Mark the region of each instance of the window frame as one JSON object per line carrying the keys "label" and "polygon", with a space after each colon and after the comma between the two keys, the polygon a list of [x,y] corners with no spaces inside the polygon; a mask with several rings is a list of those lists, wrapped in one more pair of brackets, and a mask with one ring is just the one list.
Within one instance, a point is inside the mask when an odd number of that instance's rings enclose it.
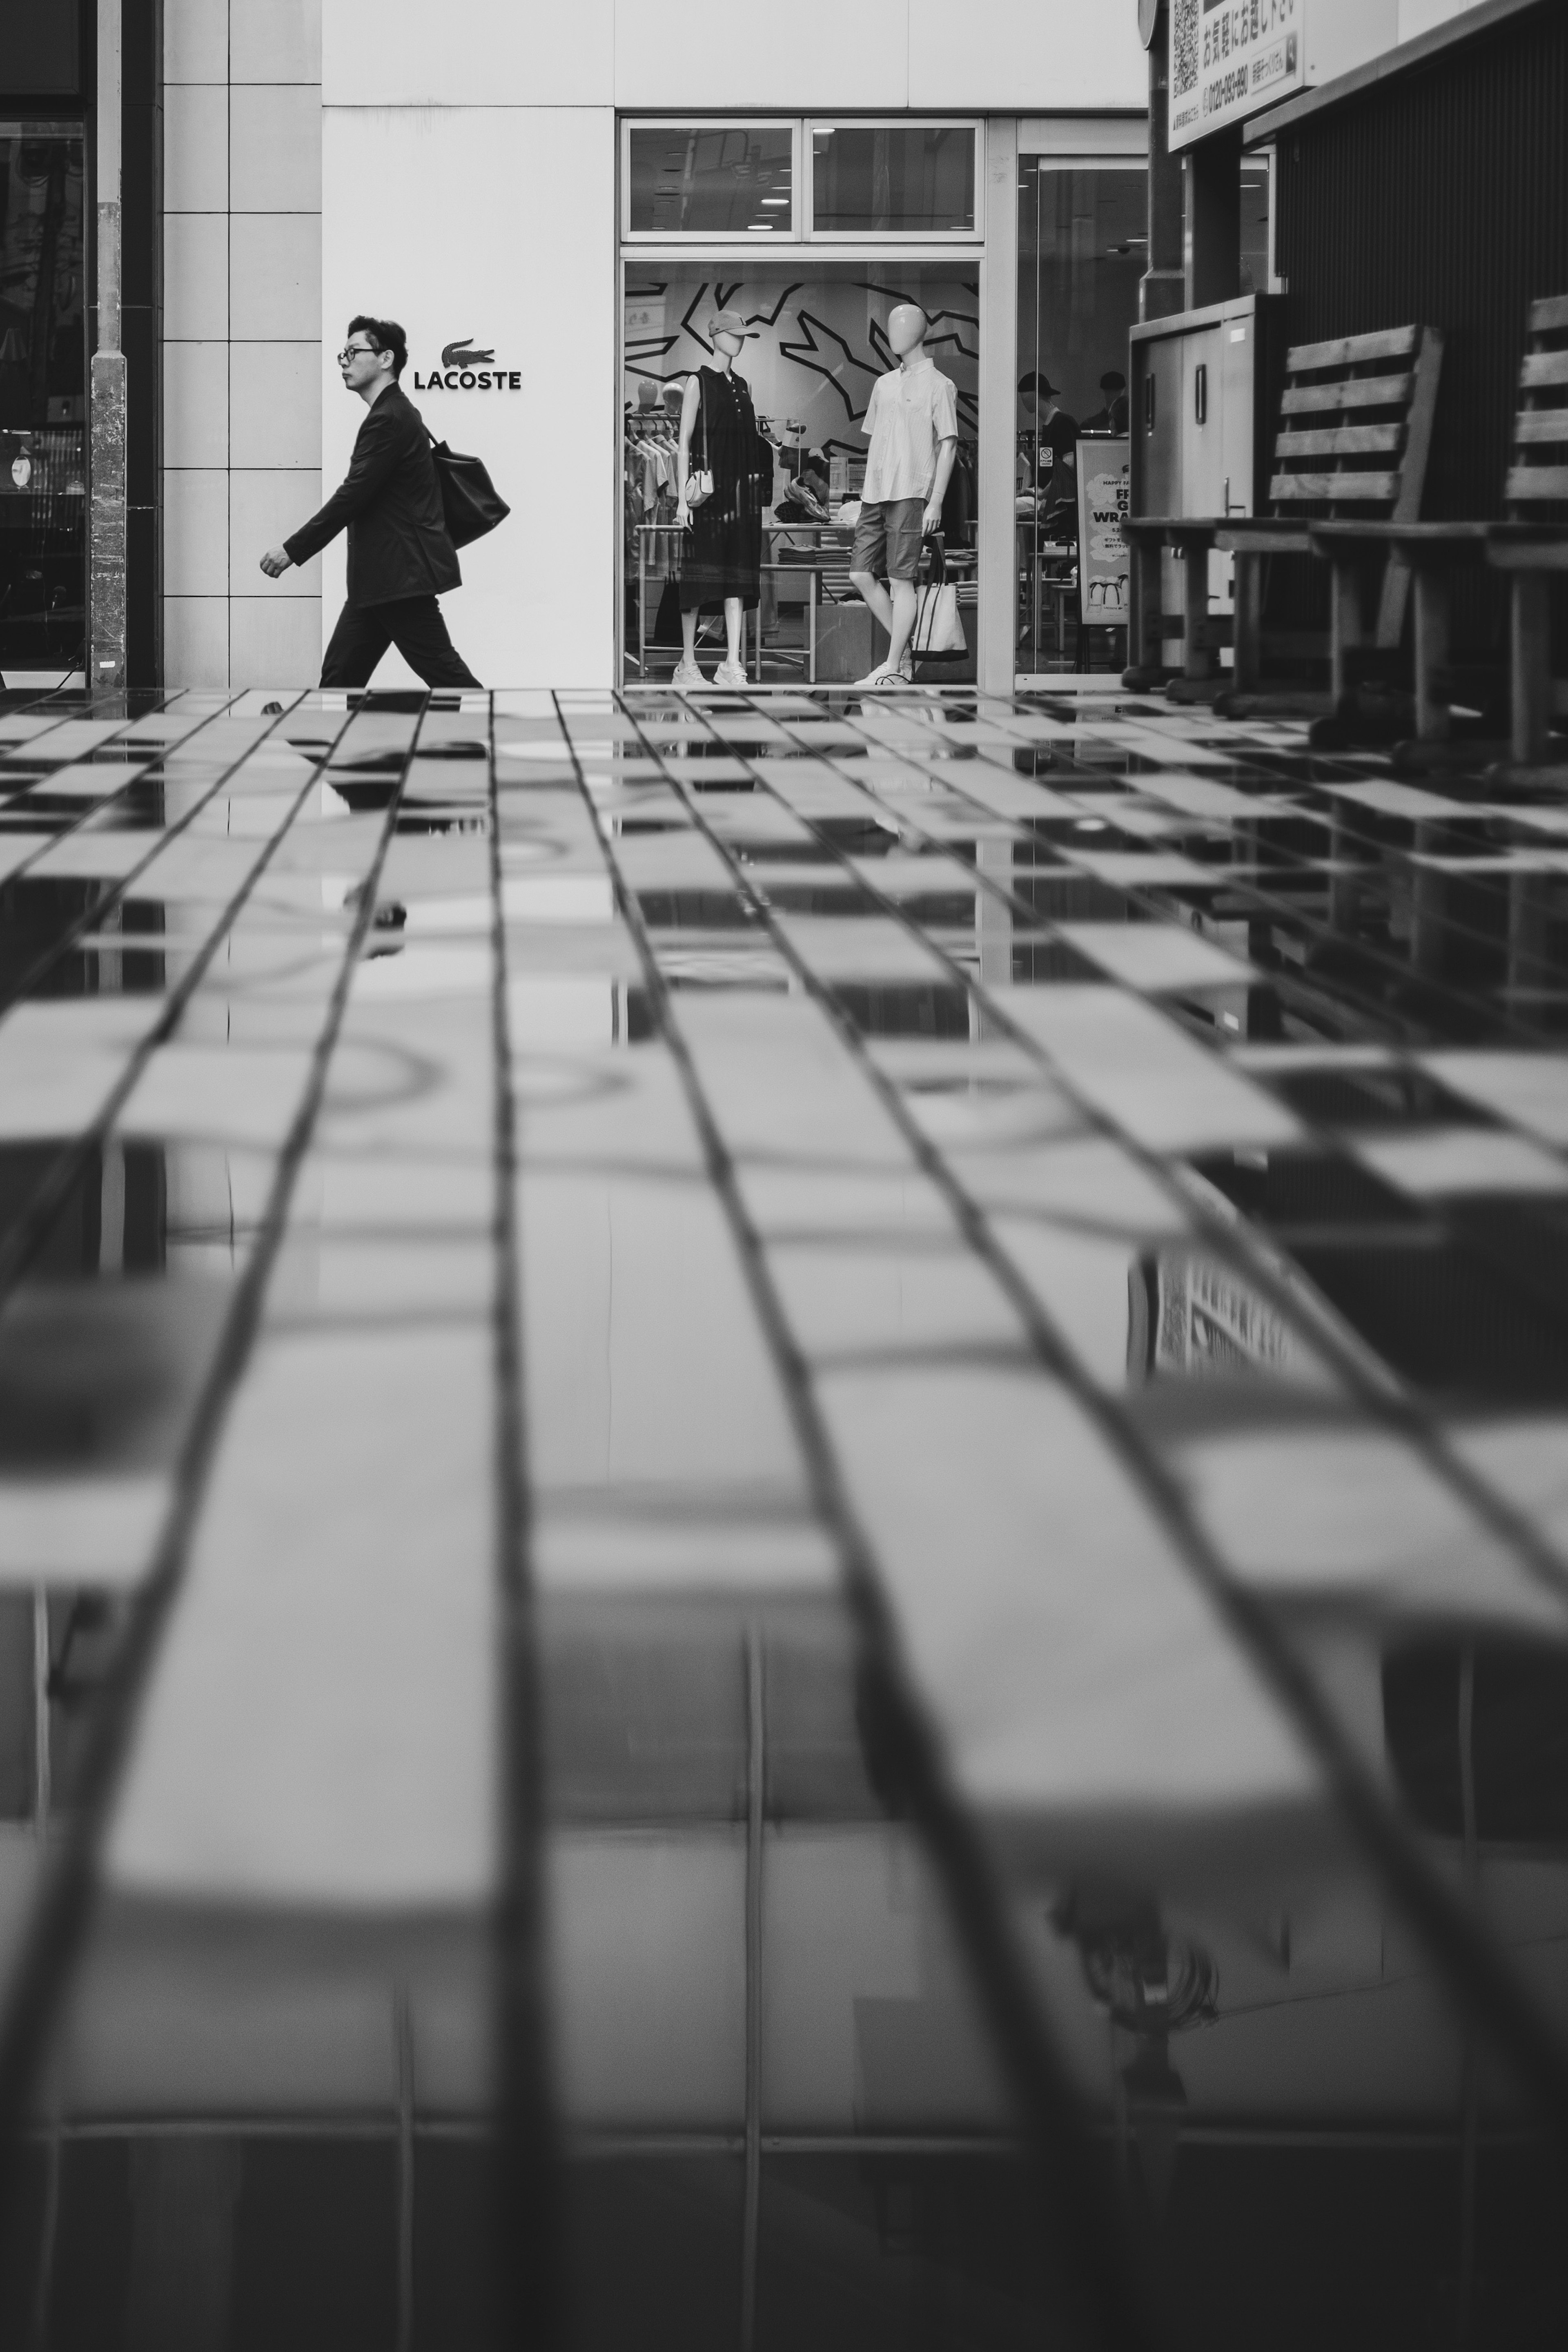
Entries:
{"label": "window frame", "polygon": [[[804,240],[831,247],[870,244],[902,250],[917,243],[948,247],[984,246],[985,120],[983,116],[915,114],[865,116],[841,113],[829,116],[809,115],[803,119],[801,184],[805,217]],[[973,143],[974,219],[968,229],[942,231],[921,227],[899,230],[820,229],[815,223],[814,133],[820,131],[883,130],[914,131],[931,129],[969,131]]]}
{"label": "window frame", "polygon": [[[901,114],[864,116],[843,113],[829,115],[664,114],[645,112],[620,117],[618,224],[621,247],[635,250],[716,248],[724,255],[763,248],[760,230],[676,232],[632,228],[631,137],[634,131],[787,131],[791,135],[791,201],[788,227],[768,233],[768,247],[817,245],[831,250],[858,247],[909,253],[920,248],[983,250],[984,243],[985,117],[975,115]],[[974,222],[969,229],[941,231],[923,227],[879,231],[817,229],[815,225],[814,150],[811,136],[816,131],[929,129],[967,131],[974,148]]]}
{"label": "window frame", "polygon": [[718,246],[727,252],[761,248],[762,232],[756,230],[670,232],[667,230],[635,230],[631,226],[632,185],[630,149],[633,131],[786,131],[791,136],[791,201],[788,230],[769,233],[769,247],[802,242],[802,119],[798,116],[718,116],[641,114],[623,117],[620,125],[620,233],[622,244],[635,248],[658,246],[684,247],[685,241]]}

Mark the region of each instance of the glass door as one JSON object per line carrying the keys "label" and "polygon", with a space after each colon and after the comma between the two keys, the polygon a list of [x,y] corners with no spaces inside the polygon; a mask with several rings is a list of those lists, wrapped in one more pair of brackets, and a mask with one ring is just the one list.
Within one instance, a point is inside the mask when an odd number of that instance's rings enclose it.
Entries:
{"label": "glass door", "polygon": [[[790,121],[628,119],[621,123],[621,415],[620,677],[629,684],[729,670],[730,631],[741,607],[743,666],[752,683],[831,683],[862,677],[881,658],[888,638],[850,579],[869,445],[864,426],[876,382],[899,365],[889,325],[900,305],[918,305],[956,449],[937,532],[921,540],[916,581],[944,575],[953,587],[958,625],[919,663],[935,682],[963,683],[975,677],[978,601],[978,500],[984,127],[977,118],[845,121],[805,117]],[[702,440],[707,401],[715,404],[721,490],[705,519],[681,508],[681,419]],[[742,345],[733,365],[745,399],[726,390],[712,339],[720,312]],[[859,568],[876,569],[880,499],[867,517]]]}
{"label": "glass door", "polygon": [[1138,289],[1146,254],[1146,173],[1143,168],[1024,156],[1019,166],[1018,382],[1016,394],[1016,673],[1021,682],[1068,670],[1120,669],[1125,662],[1127,564],[1119,523],[1126,498],[1128,331],[1138,317]]}

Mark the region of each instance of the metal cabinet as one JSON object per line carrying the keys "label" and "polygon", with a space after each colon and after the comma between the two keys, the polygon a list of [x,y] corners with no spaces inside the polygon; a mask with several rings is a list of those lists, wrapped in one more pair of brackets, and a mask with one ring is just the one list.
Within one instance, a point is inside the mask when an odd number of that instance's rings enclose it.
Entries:
{"label": "metal cabinet", "polygon": [[[1182,342],[1175,337],[1151,340],[1144,348],[1142,374],[1139,377],[1137,359],[1133,364],[1137,405],[1131,409],[1131,511],[1156,514],[1182,512]],[[1139,496],[1140,460],[1143,479],[1143,497]]]}
{"label": "metal cabinet", "polygon": [[1131,511],[1135,516],[1253,514],[1266,499],[1274,409],[1283,355],[1284,297],[1256,295],[1134,327],[1130,337],[1131,439]]}

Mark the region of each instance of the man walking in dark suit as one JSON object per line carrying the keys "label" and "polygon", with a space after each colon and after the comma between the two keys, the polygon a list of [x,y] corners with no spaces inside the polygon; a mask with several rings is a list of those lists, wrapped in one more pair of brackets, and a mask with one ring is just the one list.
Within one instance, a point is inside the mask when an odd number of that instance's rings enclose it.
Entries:
{"label": "man walking in dark suit", "polygon": [[447,530],[426,428],[397,381],[407,360],[406,338],[400,324],[361,315],[354,318],[338,361],[344,385],[365,402],[368,413],[359,429],[348,475],[317,515],[260,560],[263,572],[273,578],[312,557],[346,526],[348,533],[347,600],[323,658],[321,687],[363,687],[390,643],[429,687],[479,686],[452,645],[436,598],[461,583],[457,553]]}

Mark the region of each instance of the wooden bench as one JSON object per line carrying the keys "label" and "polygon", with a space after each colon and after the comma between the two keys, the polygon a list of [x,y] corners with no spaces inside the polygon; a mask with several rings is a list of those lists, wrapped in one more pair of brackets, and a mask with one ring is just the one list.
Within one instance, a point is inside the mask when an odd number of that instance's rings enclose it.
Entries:
{"label": "wooden bench", "polygon": [[1325,521],[1311,528],[1312,546],[1334,569],[1333,611],[1342,667],[1348,663],[1362,629],[1362,583],[1369,554],[1399,562],[1415,582],[1414,649],[1416,737],[1424,742],[1441,742],[1450,736],[1452,719],[1448,683],[1450,581],[1455,569],[1489,564],[1509,573],[1511,582],[1510,670],[1511,747],[1515,761],[1528,764],[1543,757],[1552,716],[1568,714],[1568,681],[1552,679],[1550,604],[1551,575],[1568,571],[1568,295],[1536,300],[1529,310],[1511,458],[1503,490],[1509,519],[1493,522]]}
{"label": "wooden bench", "polygon": [[[1262,677],[1264,567],[1276,556],[1311,557],[1311,524],[1344,514],[1402,522],[1419,514],[1432,436],[1442,351],[1439,331],[1414,325],[1289,349],[1269,490],[1271,512],[1262,517],[1133,518],[1124,525],[1137,576],[1138,639],[1128,683],[1145,684],[1161,669],[1163,638],[1173,632],[1163,610],[1161,574],[1164,549],[1175,550],[1184,565],[1182,680],[1190,690],[1210,691],[1220,682],[1216,651],[1228,638],[1234,646],[1233,694],[1256,692]],[[1396,554],[1384,566],[1374,637],[1377,645],[1396,649],[1403,630],[1411,575]],[[1215,549],[1235,555],[1235,620],[1208,615],[1208,556]],[[1328,640],[1289,641],[1289,651],[1329,651],[1331,695],[1337,702],[1348,689],[1331,631]]]}
{"label": "wooden bench", "polygon": [[1526,349],[1521,370],[1521,405],[1516,416],[1513,458],[1504,487],[1511,519],[1493,526],[1488,536],[1487,561],[1511,578],[1510,705],[1513,757],[1523,763],[1543,757],[1553,716],[1568,716],[1568,680],[1552,676],[1550,593],[1552,576],[1568,572],[1568,295],[1535,301],[1528,314]]}

